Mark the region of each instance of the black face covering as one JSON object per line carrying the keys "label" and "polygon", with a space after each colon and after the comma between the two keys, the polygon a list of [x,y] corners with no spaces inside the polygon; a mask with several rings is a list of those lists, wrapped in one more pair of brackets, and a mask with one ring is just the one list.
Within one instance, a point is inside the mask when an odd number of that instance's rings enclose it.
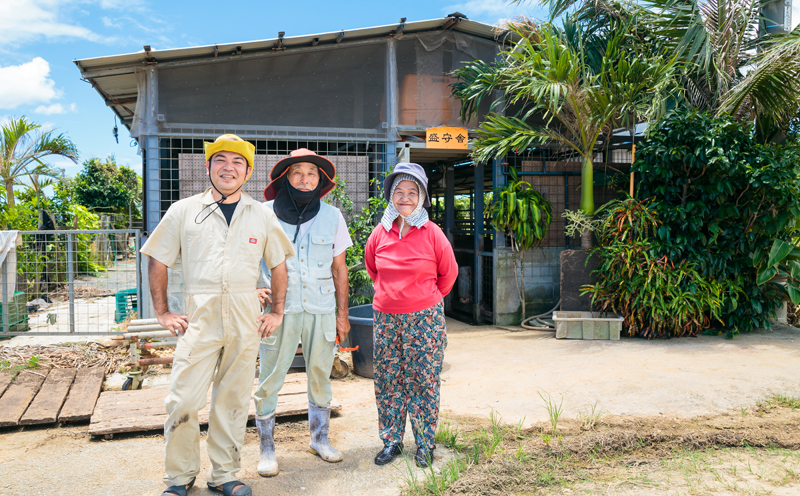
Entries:
{"label": "black face covering", "polygon": [[297,226],[294,236],[293,242],[295,242],[298,234],[300,225],[311,220],[316,216],[320,209],[320,194],[322,187],[323,181],[320,181],[315,189],[311,191],[300,191],[293,187],[287,179],[277,194],[273,204],[273,210],[278,218],[285,223]]}

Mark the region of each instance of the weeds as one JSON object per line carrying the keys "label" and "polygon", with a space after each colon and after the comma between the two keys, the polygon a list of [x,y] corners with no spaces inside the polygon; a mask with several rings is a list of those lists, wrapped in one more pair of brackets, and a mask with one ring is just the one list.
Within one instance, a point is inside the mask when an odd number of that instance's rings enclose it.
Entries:
{"label": "weeds", "polygon": [[435,435],[435,440],[436,444],[442,444],[451,449],[459,449],[458,439],[459,435],[458,429],[449,422],[442,422],[437,428]]}
{"label": "weeds", "polygon": [[544,407],[547,410],[550,424],[552,429],[552,435],[553,437],[557,436],[558,421],[563,412],[563,395],[561,395],[561,402],[556,405],[556,404],[549,393],[542,394],[540,391],[538,394],[545,404]]}
{"label": "weeds", "polygon": [[14,366],[11,361],[5,360],[0,363],[0,371],[7,371],[12,372],[33,369],[38,369],[39,365],[40,357],[37,355],[33,355],[24,363],[20,363]]}
{"label": "weeds", "polygon": [[594,405],[586,405],[585,409],[579,410],[577,418],[579,424],[582,430],[589,431],[594,429],[599,422],[600,418],[608,412],[598,408],[599,401],[595,401]]}

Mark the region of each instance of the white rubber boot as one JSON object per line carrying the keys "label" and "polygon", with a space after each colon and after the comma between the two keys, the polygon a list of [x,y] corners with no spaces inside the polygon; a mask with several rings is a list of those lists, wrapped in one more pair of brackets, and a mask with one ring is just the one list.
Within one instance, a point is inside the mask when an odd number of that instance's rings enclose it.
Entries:
{"label": "white rubber boot", "polygon": [[309,401],[309,408],[308,412],[309,422],[309,427],[311,435],[311,441],[309,445],[309,451],[314,454],[317,455],[325,461],[333,463],[342,461],[343,457],[341,453],[329,444],[328,438],[330,419],[330,408],[320,408]]}
{"label": "white rubber boot", "polygon": [[258,430],[260,442],[260,453],[257,471],[260,476],[267,477],[275,476],[279,473],[279,469],[275,452],[275,446],[273,436],[276,418],[274,412],[265,418],[260,418],[256,417],[256,425]]}

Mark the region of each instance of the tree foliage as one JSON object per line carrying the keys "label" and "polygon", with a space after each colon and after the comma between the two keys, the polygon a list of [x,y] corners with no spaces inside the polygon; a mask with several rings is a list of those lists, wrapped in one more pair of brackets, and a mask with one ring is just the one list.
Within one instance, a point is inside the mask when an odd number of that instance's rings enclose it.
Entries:
{"label": "tree foliage", "polygon": [[83,163],[83,170],[72,180],[70,185],[74,190],[75,201],[86,207],[99,212],[127,214],[129,206],[138,204],[141,200],[142,191],[141,180],[133,170],[125,166],[118,166],[113,156],[109,156],[104,162],[94,158],[87,160]]}

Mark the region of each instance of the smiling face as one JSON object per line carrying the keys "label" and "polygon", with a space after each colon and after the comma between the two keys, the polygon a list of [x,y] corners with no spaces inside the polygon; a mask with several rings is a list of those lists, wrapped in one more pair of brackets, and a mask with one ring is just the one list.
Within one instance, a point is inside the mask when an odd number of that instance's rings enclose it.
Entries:
{"label": "smiling face", "polygon": [[296,189],[302,191],[311,191],[315,189],[319,183],[320,178],[317,166],[311,163],[305,162],[300,162],[292,165],[288,173],[288,179],[291,185]]}
{"label": "smiling face", "polygon": [[392,197],[392,202],[396,210],[404,217],[410,215],[418,205],[419,201],[419,188],[416,182],[408,180],[403,180],[398,183],[394,190]]}
{"label": "smiling face", "polygon": [[229,195],[237,191],[243,184],[247,177],[248,167],[246,159],[241,155],[237,153],[228,151],[220,151],[213,155],[209,163],[207,171],[217,189],[224,195]]}

